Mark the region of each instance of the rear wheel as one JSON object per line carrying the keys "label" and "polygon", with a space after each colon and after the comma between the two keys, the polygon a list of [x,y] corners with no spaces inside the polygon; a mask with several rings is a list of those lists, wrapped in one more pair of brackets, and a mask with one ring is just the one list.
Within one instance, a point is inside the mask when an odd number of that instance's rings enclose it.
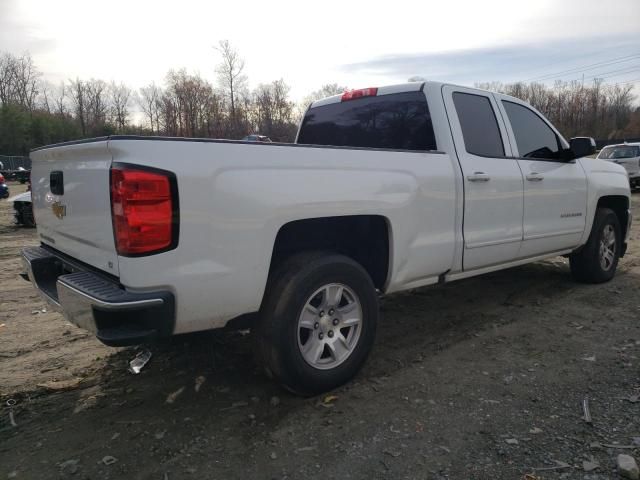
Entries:
{"label": "rear wheel", "polygon": [[570,256],[570,265],[572,274],[576,280],[588,283],[600,283],[608,281],[615,275],[620,253],[621,241],[621,229],[617,215],[611,209],[601,208],[596,211],[591,233],[587,242],[583,248]]}
{"label": "rear wheel", "polygon": [[296,255],[287,260],[271,275],[257,328],[260,357],[267,373],[292,392],[303,395],[311,395],[330,390],[350,380],[363,365],[374,341],[378,314],[377,294],[368,273],[357,263],[348,257],[330,253],[315,252]]}

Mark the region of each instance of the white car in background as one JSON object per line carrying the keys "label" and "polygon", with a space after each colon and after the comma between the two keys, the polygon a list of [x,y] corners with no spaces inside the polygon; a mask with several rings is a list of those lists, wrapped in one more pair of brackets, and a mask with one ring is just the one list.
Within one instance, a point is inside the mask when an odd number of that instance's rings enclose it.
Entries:
{"label": "white car in background", "polygon": [[596,158],[619,164],[625,168],[628,174],[631,189],[640,187],[640,142],[636,143],[627,143],[615,145],[610,145],[603,148]]}

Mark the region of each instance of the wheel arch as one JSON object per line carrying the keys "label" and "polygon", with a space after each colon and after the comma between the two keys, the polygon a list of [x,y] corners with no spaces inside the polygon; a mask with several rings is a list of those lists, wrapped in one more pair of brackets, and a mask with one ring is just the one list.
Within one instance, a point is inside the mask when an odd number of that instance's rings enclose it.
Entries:
{"label": "wheel arch", "polygon": [[297,253],[314,250],[324,250],[342,254],[351,258],[362,266],[370,276],[376,288],[383,291],[389,282],[392,263],[392,226],[388,218],[381,215],[348,215],[346,216],[328,216],[293,220],[282,225],[277,232],[272,251],[269,269],[270,274],[288,257]]}
{"label": "wheel arch", "polygon": [[609,208],[615,213],[618,218],[621,228],[622,238],[626,238],[629,219],[629,198],[623,195],[603,195],[598,200],[596,210],[600,208]]}

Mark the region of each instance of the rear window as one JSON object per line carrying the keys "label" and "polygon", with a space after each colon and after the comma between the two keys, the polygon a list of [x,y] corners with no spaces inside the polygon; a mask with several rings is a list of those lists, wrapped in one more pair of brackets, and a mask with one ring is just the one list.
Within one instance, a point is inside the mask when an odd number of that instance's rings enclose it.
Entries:
{"label": "rear window", "polygon": [[437,150],[431,118],[426,99],[422,92],[405,92],[401,93],[362,98],[316,107],[307,111],[296,143],[335,146],[379,148],[407,150]]}
{"label": "rear window", "polygon": [[457,92],[453,92],[453,99],[462,132],[466,150],[470,154],[489,157],[504,157],[505,153],[503,143],[495,113],[488,97],[480,95]]}

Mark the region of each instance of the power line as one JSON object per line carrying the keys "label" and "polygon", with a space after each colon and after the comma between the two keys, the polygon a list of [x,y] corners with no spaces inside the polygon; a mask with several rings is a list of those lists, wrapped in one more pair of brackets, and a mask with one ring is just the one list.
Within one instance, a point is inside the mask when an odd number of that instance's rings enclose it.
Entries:
{"label": "power line", "polygon": [[[562,60],[546,64],[537,68],[537,70],[543,70],[548,69],[557,65],[566,65],[566,56]],[[591,51],[588,55],[592,57],[598,55],[607,54],[615,50],[611,48],[606,48],[604,49],[595,51]],[[555,54],[548,58],[559,58],[560,54]],[[586,54],[581,56],[587,56]],[[523,80],[526,81],[528,80]]]}
{"label": "power line", "polygon": [[629,61],[638,57],[640,57],[640,53],[634,54],[595,63],[569,69],[553,73],[540,75],[523,80],[525,82],[546,80],[557,76],[570,74],[579,73],[601,67],[608,66]]}
{"label": "power line", "polygon": [[622,85],[629,84],[640,83],[640,77],[635,79],[625,81],[623,82],[619,82],[613,85]]}
{"label": "power line", "polygon": [[640,65],[635,65],[633,66],[607,72],[601,72],[601,73],[585,77],[586,79],[599,78],[604,79],[621,75],[628,73],[632,73],[636,71],[640,71]]}

